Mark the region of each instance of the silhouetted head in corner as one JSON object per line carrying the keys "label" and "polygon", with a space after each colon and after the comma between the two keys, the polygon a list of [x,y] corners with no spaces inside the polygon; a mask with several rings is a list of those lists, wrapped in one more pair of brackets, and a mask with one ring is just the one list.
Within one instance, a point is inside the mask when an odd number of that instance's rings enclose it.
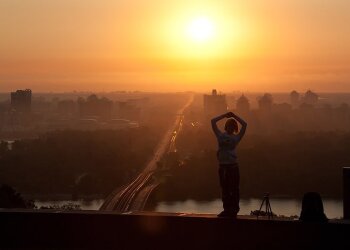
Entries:
{"label": "silhouetted head in corner", "polygon": [[225,131],[228,133],[226,134],[231,134],[239,132],[238,131],[238,125],[237,121],[233,118],[230,118],[226,120],[225,127]]}
{"label": "silhouetted head in corner", "polygon": [[302,209],[299,220],[303,221],[304,222],[326,222],[329,220],[328,219],[324,213],[324,211],[322,199],[319,193],[313,192],[309,192],[304,194],[302,201]]}

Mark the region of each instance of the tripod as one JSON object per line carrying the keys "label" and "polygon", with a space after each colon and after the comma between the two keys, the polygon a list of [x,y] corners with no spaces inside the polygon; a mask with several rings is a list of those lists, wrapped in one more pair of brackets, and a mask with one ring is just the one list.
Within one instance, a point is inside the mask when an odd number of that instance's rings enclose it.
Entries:
{"label": "tripod", "polygon": [[265,193],[264,196],[263,200],[260,207],[259,211],[257,215],[257,220],[262,211],[262,209],[264,205],[265,202],[265,213],[268,217],[268,219],[273,218],[273,214],[270,203],[269,197],[269,193]]}

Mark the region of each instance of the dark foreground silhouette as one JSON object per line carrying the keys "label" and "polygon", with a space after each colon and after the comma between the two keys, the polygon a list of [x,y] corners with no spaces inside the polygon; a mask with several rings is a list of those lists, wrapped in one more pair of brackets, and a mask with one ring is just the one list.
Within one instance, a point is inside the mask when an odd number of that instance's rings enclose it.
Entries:
{"label": "dark foreground silhouette", "polygon": [[333,222],[327,223],[302,223],[298,221],[261,220],[251,219],[239,219],[209,217],[204,215],[164,214],[154,213],[130,215],[94,211],[60,212],[48,210],[32,211],[1,210],[0,215],[1,226],[0,231],[1,238],[0,249],[18,248],[23,249],[146,249],[154,250],[159,249],[198,249],[202,250],[225,249],[265,249],[269,250],[278,249],[350,249],[349,233],[350,229],[349,224]]}
{"label": "dark foreground silhouette", "polygon": [[313,192],[308,192],[303,196],[302,203],[302,210],[300,216],[300,220],[304,222],[327,222],[328,220],[324,212],[324,209],[322,199],[319,193]]}

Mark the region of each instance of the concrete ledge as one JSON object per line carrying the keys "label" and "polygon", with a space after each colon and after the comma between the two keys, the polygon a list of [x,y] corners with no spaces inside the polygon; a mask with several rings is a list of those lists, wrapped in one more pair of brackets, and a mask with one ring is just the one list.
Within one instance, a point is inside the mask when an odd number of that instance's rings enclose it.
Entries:
{"label": "concrete ledge", "polygon": [[350,249],[350,224],[346,222],[333,222],[324,224],[314,223],[303,223],[295,221],[275,221],[244,219],[239,219],[235,221],[231,219],[221,219],[208,215],[196,215],[147,213],[124,215],[111,212],[91,211],[78,211],[68,212],[45,210],[0,210],[0,222],[1,234],[0,248],[87,248],[104,249],[108,248],[117,249],[259,249],[318,249],[322,248],[335,249]]}

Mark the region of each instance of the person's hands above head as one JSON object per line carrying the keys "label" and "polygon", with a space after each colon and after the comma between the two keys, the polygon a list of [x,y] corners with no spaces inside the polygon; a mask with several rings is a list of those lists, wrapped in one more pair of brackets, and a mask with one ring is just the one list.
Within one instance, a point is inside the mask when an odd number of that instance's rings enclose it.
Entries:
{"label": "person's hands above head", "polygon": [[226,117],[229,118],[234,117],[234,116],[233,112],[228,112],[227,114],[226,112]]}

